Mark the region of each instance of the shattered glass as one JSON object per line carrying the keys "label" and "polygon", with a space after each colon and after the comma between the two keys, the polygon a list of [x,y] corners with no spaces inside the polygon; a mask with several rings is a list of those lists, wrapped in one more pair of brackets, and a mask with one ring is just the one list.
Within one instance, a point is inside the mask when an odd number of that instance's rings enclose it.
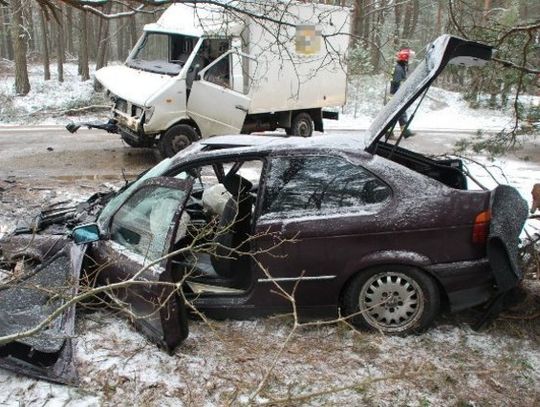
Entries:
{"label": "shattered glass", "polygon": [[128,199],[115,215],[111,224],[111,239],[137,254],[141,255],[150,261],[160,258],[164,253],[165,244],[168,231],[173,218],[186,192],[180,190],[153,186],[149,186],[138,190],[135,194]]}

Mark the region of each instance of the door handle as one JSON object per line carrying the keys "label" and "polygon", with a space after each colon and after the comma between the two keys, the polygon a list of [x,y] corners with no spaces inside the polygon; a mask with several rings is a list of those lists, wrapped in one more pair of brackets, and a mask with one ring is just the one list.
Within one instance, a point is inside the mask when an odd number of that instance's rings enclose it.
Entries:
{"label": "door handle", "polygon": [[244,107],[241,105],[236,105],[236,107],[235,105],[236,109],[240,110],[246,113],[248,113],[248,109]]}

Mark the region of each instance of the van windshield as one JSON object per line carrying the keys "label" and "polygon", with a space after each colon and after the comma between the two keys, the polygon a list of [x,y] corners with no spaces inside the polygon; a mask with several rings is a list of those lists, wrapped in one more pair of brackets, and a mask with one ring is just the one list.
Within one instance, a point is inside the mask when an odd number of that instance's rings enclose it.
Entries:
{"label": "van windshield", "polygon": [[181,70],[196,45],[199,38],[177,34],[169,34],[150,32],[146,32],[138,47],[135,51],[128,59],[126,63],[130,67],[156,73],[171,75],[177,75]]}

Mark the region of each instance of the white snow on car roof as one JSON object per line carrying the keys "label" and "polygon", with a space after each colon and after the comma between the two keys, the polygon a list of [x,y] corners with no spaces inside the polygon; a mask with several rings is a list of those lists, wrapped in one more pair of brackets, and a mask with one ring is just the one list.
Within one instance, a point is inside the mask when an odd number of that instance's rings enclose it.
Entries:
{"label": "white snow on car roof", "polygon": [[200,143],[207,146],[226,148],[245,147],[288,147],[301,149],[302,148],[319,148],[356,149],[363,150],[364,146],[364,138],[363,133],[359,132],[358,134],[342,135],[330,135],[316,136],[308,138],[296,137],[292,137],[244,135],[218,136],[203,140]]}

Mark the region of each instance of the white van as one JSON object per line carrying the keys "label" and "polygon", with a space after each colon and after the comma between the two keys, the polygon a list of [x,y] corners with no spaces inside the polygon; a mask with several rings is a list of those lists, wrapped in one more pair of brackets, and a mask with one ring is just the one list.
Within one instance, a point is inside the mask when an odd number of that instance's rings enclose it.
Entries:
{"label": "white van", "polygon": [[288,134],[307,137],[315,130],[323,131],[323,117],[336,118],[335,112],[323,112],[322,108],[344,105],[346,96],[346,54],[349,42],[350,9],[334,6],[284,1],[273,2],[227,2],[221,6],[176,4],[170,6],[156,23],[146,25],[142,36],[123,65],[106,67],[96,71],[96,78],[103,86],[113,102],[112,117],[106,130],[118,133],[130,146],[139,147],[157,145],[163,156],[171,156],[197,139],[217,135],[247,133],[284,128]]}

